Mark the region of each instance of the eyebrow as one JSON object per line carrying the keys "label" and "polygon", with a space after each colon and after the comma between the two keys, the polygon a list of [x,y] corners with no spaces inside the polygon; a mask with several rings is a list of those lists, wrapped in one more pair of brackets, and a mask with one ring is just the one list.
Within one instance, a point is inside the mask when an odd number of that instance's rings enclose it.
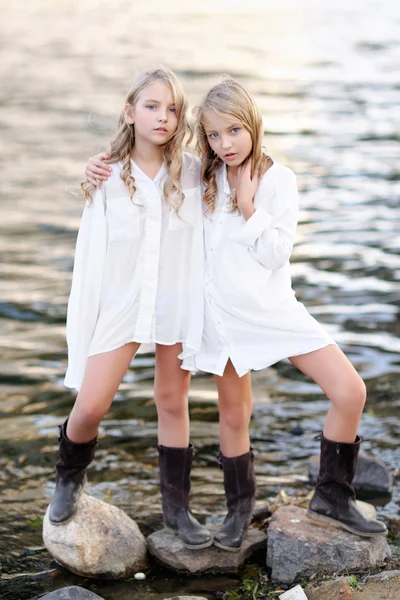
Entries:
{"label": "eyebrow", "polygon": [[[226,129],[227,130],[238,127],[243,127],[241,126],[243,125],[238,122],[234,122],[234,123],[227,126]],[[214,133],[217,133],[217,130],[213,129],[209,129],[206,126],[204,127],[206,134]]]}
{"label": "eyebrow", "polygon": [[[148,99],[144,99],[144,102],[149,102],[157,104],[160,104],[161,102],[160,100]],[[175,106],[175,102],[173,102],[168,105],[170,106]]]}

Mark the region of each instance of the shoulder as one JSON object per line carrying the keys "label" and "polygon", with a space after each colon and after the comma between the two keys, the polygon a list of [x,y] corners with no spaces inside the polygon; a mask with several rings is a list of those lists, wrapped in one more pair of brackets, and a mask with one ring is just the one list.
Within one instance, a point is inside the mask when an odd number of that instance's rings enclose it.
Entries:
{"label": "shoulder", "polygon": [[273,165],[265,172],[261,179],[261,183],[270,180],[276,184],[296,184],[296,178],[295,174],[292,169],[281,163],[280,162],[274,161]]}
{"label": "shoulder", "polygon": [[292,197],[297,196],[297,183],[295,174],[290,168],[281,163],[275,161],[271,167],[265,172],[260,181],[259,190],[261,195],[272,196],[279,196]]}
{"label": "shoulder", "polygon": [[122,166],[122,162],[118,160],[118,162],[110,164],[112,171],[110,177],[104,182],[107,198],[114,198],[124,196],[129,194],[128,190],[124,182],[121,178]]}

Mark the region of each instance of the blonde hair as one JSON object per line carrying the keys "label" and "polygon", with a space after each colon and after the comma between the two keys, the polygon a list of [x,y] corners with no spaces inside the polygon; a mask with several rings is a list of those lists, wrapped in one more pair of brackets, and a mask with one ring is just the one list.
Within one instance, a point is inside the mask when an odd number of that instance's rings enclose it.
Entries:
{"label": "blonde hair", "polygon": [[[202,179],[205,185],[204,201],[208,213],[214,211],[217,192],[216,174],[223,164],[222,159],[217,156],[210,147],[204,125],[205,112],[212,111],[219,115],[230,115],[240,122],[250,134],[252,142],[252,149],[248,158],[252,164],[251,177],[256,173],[262,175],[273,163],[272,159],[264,153],[262,147],[263,127],[261,114],[253,99],[243,86],[232,78],[227,76],[224,80],[210,89],[199,106],[195,108],[196,116],[195,130],[197,139],[196,148],[202,163]],[[231,199],[233,212],[238,208],[237,200],[235,192]]]}
{"label": "blonde hair", "polygon": [[[174,100],[177,118],[177,128],[174,134],[164,147],[164,158],[167,170],[167,178],[165,182],[163,191],[167,203],[173,206],[177,213],[184,199],[181,185],[182,163],[182,147],[185,136],[188,130],[187,113],[188,103],[182,85],[172,70],[163,67],[147,71],[138,76],[128,91],[125,103],[134,107],[137,101],[140,92],[154,82],[161,81],[171,88]],[[135,126],[127,123],[124,109],[120,115],[116,134],[112,140],[109,152],[111,158],[104,162],[110,164],[122,161],[121,178],[127,186],[131,200],[136,192],[135,180],[131,170],[131,152],[135,142]],[[82,191],[87,200],[91,203],[91,193],[95,186],[87,181],[81,184]]]}

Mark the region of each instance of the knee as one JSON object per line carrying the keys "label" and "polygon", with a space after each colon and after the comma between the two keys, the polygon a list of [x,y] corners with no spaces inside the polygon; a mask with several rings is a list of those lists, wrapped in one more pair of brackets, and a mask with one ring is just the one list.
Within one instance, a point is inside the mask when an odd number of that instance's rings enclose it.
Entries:
{"label": "knee", "polygon": [[338,392],[338,400],[341,406],[349,413],[362,413],[366,402],[366,395],[367,395],[365,383],[357,373],[351,380],[343,383]]}
{"label": "knee", "polygon": [[187,414],[188,408],[187,395],[181,391],[177,391],[176,389],[165,389],[165,388],[156,394],[155,400],[158,413],[167,416],[175,418],[184,418]]}
{"label": "knee", "polygon": [[243,403],[239,404],[231,404],[220,404],[220,419],[221,423],[230,429],[240,431],[244,428],[248,428],[249,423],[251,414],[251,409],[247,405]]}
{"label": "knee", "polygon": [[79,407],[75,412],[75,419],[79,422],[81,426],[93,427],[100,424],[104,417],[107,411],[104,411],[104,408],[101,406],[86,404]]}

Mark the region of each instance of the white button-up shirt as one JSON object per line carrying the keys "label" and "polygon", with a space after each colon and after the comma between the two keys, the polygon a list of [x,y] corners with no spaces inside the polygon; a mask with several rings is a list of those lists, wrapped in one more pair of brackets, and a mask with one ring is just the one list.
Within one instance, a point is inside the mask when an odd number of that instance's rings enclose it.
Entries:
{"label": "white button-up shirt", "polygon": [[335,342],[296,299],[291,284],[289,259],[291,254],[296,230],[298,210],[298,197],[295,174],[288,168],[275,162],[262,177],[254,199],[255,213],[246,221],[238,211],[231,213],[230,192],[225,165],[217,175],[217,198],[214,213],[205,213],[204,223],[205,233],[205,311],[203,336],[201,348],[195,359],[196,367],[201,370],[222,376],[229,358],[240,377],[250,370],[262,369],[284,358],[313,351]]}
{"label": "white button-up shirt", "polygon": [[72,285],[67,315],[68,368],[65,379],[65,386],[80,390],[88,357],[100,353],[111,351],[133,341],[141,343],[141,352],[154,350],[154,344],[172,345],[181,341],[183,348],[180,358],[185,359],[185,368],[190,369],[194,366],[193,356],[200,347],[203,323],[203,216],[201,198],[199,161],[184,153],[181,182],[185,198],[178,214],[169,207],[163,195],[163,186],[166,176],[166,168],[164,164],[153,181],[132,160],[132,170],[137,191],[132,200],[120,176],[122,163],[114,163],[111,177],[103,185],[104,189],[94,192],[92,204],[85,206],[77,240]]}

